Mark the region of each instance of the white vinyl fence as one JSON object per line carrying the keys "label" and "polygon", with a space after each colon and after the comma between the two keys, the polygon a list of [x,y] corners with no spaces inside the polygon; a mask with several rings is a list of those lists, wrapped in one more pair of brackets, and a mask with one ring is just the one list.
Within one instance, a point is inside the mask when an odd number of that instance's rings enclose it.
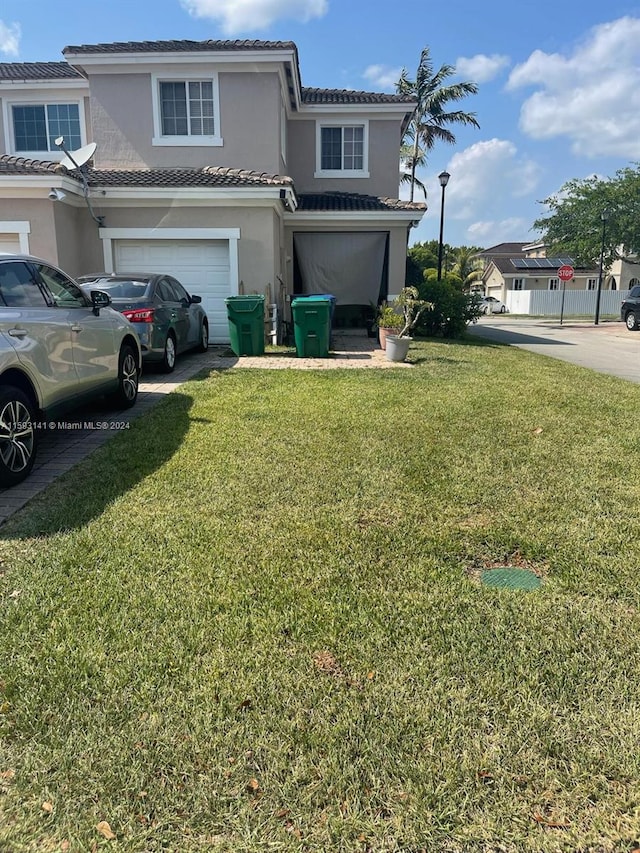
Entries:
{"label": "white vinyl fence", "polygon": [[[568,290],[564,292],[564,306],[562,306],[563,291],[528,290],[530,291],[507,291],[506,304],[509,313],[539,316],[560,316],[561,310],[565,316],[575,315],[590,316],[595,315],[597,291],[580,291]],[[628,290],[609,291],[601,290],[600,315],[620,316],[621,303],[628,294]]]}

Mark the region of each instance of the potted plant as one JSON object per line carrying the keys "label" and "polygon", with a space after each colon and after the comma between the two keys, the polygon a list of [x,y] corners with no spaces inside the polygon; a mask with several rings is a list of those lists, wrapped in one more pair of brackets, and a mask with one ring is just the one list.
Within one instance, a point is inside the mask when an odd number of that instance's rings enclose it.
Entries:
{"label": "potted plant", "polygon": [[433,303],[420,299],[417,287],[404,287],[392,305],[392,309],[398,309],[402,311],[402,315],[398,315],[402,321],[398,333],[387,334],[386,341],[386,354],[387,360],[401,362],[406,359],[411,339],[410,334],[416,326],[424,312],[433,308]]}
{"label": "potted plant", "polygon": [[395,308],[384,302],[379,306],[377,313],[377,322],[380,344],[382,350],[386,350],[386,340],[388,335],[397,335],[401,330],[404,324],[403,316],[395,310]]}

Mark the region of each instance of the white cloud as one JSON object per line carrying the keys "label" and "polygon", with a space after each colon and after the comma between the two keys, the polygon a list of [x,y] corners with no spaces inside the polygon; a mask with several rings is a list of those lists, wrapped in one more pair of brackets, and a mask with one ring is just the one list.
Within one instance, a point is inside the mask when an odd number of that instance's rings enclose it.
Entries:
{"label": "white cloud", "polygon": [[[525,197],[535,189],[538,183],[540,169],[534,161],[518,155],[517,147],[510,141],[495,138],[477,143],[453,155],[446,169],[452,175],[446,190],[449,215],[457,219],[468,219],[479,215],[483,211],[499,202]],[[434,186],[439,192],[439,183]]]}
{"label": "white cloud", "polygon": [[393,68],[383,65],[371,65],[363,72],[363,77],[376,86],[384,91],[395,91],[395,86],[401,75],[402,71],[402,67],[397,67]]}
{"label": "white cloud", "polygon": [[509,56],[494,54],[490,56],[480,54],[469,58],[461,57],[457,59],[455,65],[457,74],[466,78],[473,82],[482,83],[487,82],[493,79],[506,67],[510,64],[510,60]]}
{"label": "white cloud", "polygon": [[496,245],[502,242],[520,242],[527,239],[531,223],[523,218],[519,217],[510,217],[499,220],[481,220],[473,223],[467,227],[466,234],[470,244],[484,246]]}
{"label": "white cloud", "polygon": [[[477,143],[453,155],[445,167],[451,175],[445,191],[445,241],[457,245],[490,245],[504,241],[527,240],[533,217],[529,215],[530,201],[527,197],[537,188],[542,171],[536,162],[519,153],[512,141],[494,138]],[[441,165],[434,166],[426,177],[423,170],[419,170],[419,176],[428,187],[428,210],[417,230],[411,234],[413,241],[437,238],[437,226],[440,215],[442,191],[435,169],[441,170]],[[402,186],[400,198],[408,198],[408,186]],[[416,189],[415,200],[422,201],[423,195]]]}
{"label": "white cloud", "polygon": [[13,56],[17,56],[19,52],[19,44],[21,36],[21,28],[18,23],[6,24],[0,20],[0,53]]}
{"label": "white cloud", "polygon": [[564,136],[571,140],[573,153],[585,156],[618,156],[630,159],[640,159],[640,18],[625,17],[593,28],[584,40],[569,55],[547,54],[540,50],[534,51],[526,61],[513,69],[506,88],[513,90],[532,85],[536,90],[523,103],[520,120],[521,129],[533,138],[542,139]]}
{"label": "white cloud", "polygon": [[266,29],[278,19],[292,19],[305,23],[313,18],[322,17],[328,10],[328,0],[182,0],[182,5],[193,16],[199,18],[207,18],[220,23],[223,31],[226,35],[235,35],[244,31],[253,31]]}

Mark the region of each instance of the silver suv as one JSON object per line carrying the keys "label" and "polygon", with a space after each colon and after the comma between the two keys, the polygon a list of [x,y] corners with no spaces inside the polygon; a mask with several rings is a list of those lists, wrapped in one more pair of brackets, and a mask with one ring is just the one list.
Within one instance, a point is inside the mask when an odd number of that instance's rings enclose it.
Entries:
{"label": "silver suv", "polygon": [[133,406],[137,398],[141,361],[140,345],[134,329],[122,315],[111,308],[109,295],[96,289],[88,298],[71,278],[49,263],[33,257],[20,255],[0,255],[0,487],[12,486],[26,478],[33,467],[41,425],[92,396],[111,394],[116,407],[127,408]]}

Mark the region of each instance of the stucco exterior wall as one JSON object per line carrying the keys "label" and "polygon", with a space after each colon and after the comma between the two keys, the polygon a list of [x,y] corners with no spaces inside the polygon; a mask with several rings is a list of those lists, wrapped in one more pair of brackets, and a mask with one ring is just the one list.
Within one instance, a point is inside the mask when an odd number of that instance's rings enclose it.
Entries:
{"label": "stucco exterior wall", "polygon": [[[280,88],[278,74],[261,72],[219,72],[221,146],[196,145],[154,146],[152,142],[154,134],[151,73],[95,74],[90,76],[91,98],[91,112],[94,138],[100,141],[95,159],[96,168],[187,167],[201,167],[211,165],[262,171],[272,174],[278,173],[281,161],[280,150]],[[198,77],[198,71],[192,70],[193,77]]]}
{"label": "stucco exterior wall", "polygon": [[[367,194],[393,198],[398,198],[399,175],[400,120],[380,120],[370,115],[356,114],[350,117],[343,115],[334,117],[336,125],[357,124],[364,119],[369,118],[369,159],[368,164],[369,178],[314,178],[316,167],[316,118],[289,120],[288,125],[288,174],[293,178],[297,192],[314,192],[335,191]],[[319,114],[318,119],[325,123],[333,121],[331,115]]]}
{"label": "stucco exterior wall", "polygon": [[[245,291],[263,293],[267,283],[273,283],[280,272],[279,254],[275,250],[277,236],[274,232],[277,219],[270,207],[258,208],[236,207],[231,206],[226,208],[152,207],[135,207],[109,208],[106,223],[109,228],[154,229],[159,236],[164,229],[222,228],[239,228],[238,259],[239,280],[243,282]],[[103,248],[101,243],[97,251],[88,261],[89,272],[104,268]]]}

